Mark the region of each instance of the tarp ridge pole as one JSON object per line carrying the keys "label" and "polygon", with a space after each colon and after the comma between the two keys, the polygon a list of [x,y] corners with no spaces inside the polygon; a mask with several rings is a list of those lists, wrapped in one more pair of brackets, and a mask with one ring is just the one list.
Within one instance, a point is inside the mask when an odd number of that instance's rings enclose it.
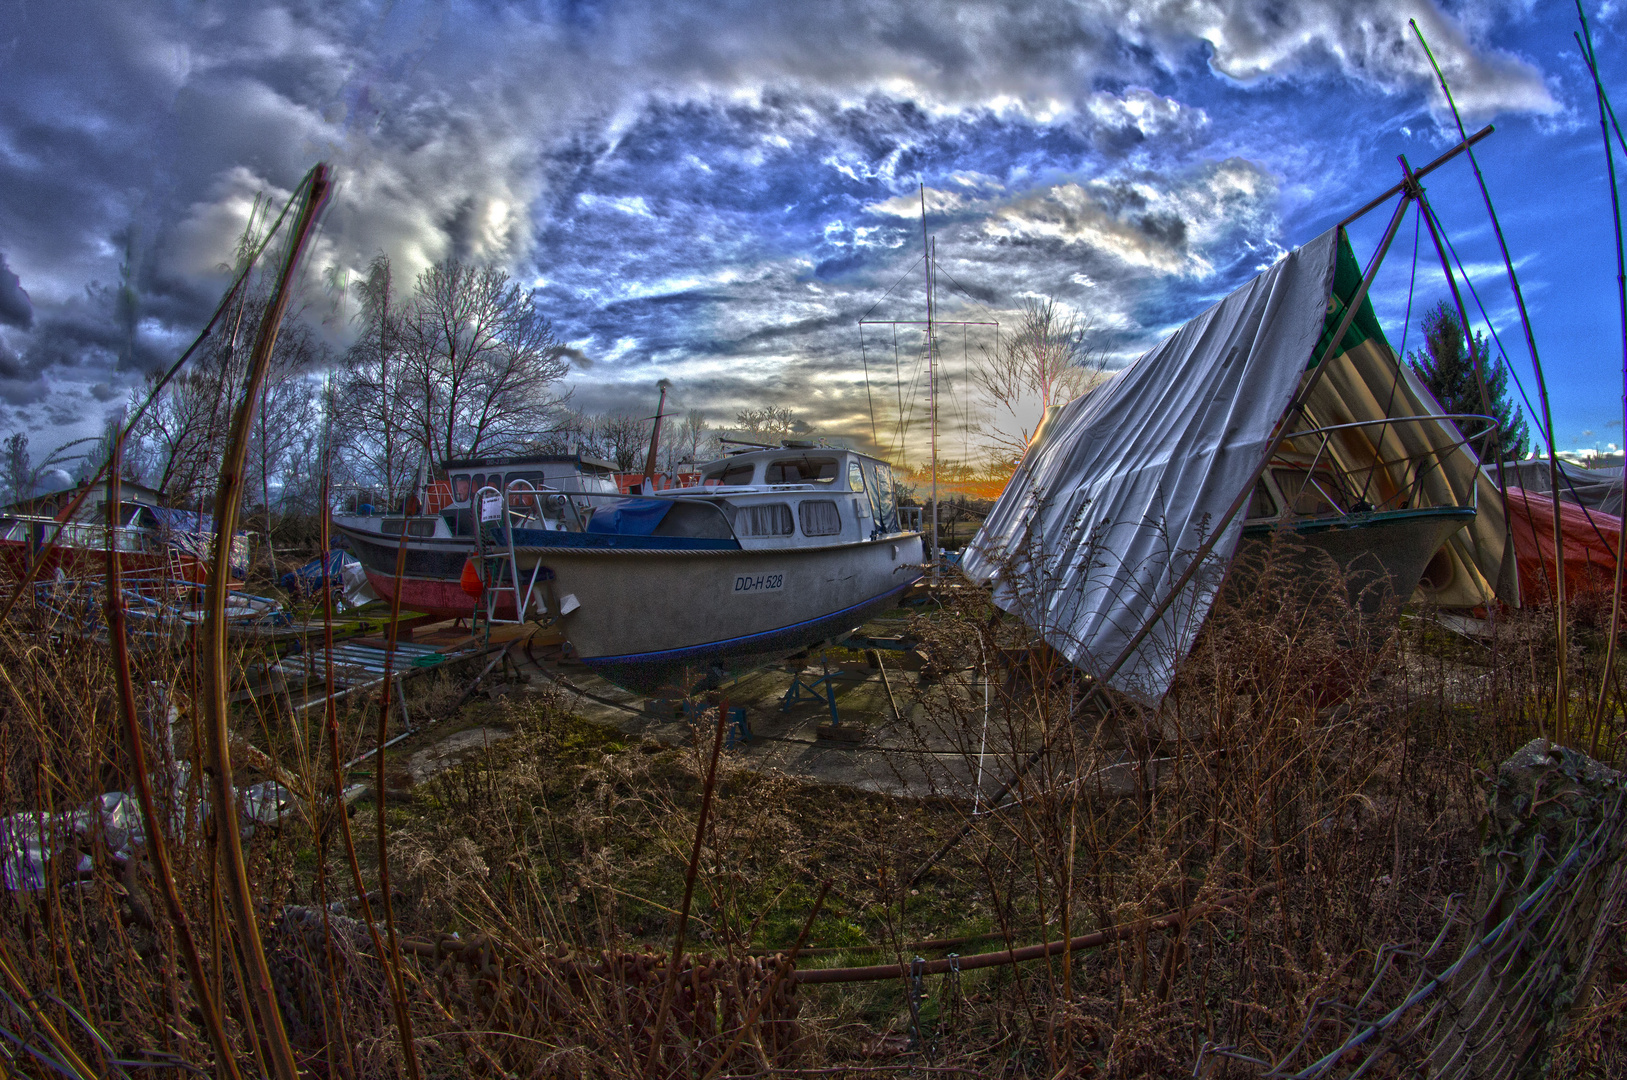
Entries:
{"label": "tarp ridge pole", "polygon": [[[1190,561],[1126,646],[1105,670],[1091,674],[1091,685],[1073,709],[1076,714],[1091,701],[1132,656],[1202,566],[1223,533],[1252,494],[1255,485],[1287,437],[1292,418],[1302,411],[1346,337],[1414,197],[1405,191],[1382,239],[1330,342],[1303,385],[1279,419],[1272,438],[1248,480],[1206,538],[1195,551]],[[1041,747],[1033,752],[989,801],[990,813],[1000,808],[1008,794],[1049,749],[1049,734]],[[909,881],[912,887],[973,829],[969,820],[916,870]]]}
{"label": "tarp ridge pole", "polygon": [[[1566,743],[1568,734],[1567,631],[1564,553],[1558,479],[1558,465],[1550,405],[1538,350],[1515,269],[1483,175],[1471,148],[1465,147],[1466,152],[1479,187],[1507,272],[1511,289],[1532,360],[1548,451],[1550,470],[1550,490],[1556,494],[1553,500],[1553,528],[1555,547],[1555,616],[1557,664],[1556,669],[1556,741]],[[1427,56],[1453,116],[1461,138],[1468,142],[1461,117],[1444,76],[1415,20],[1408,20]]]}
{"label": "tarp ridge pole", "polygon": [[[1448,151],[1417,170],[1414,175],[1420,180],[1495,132],[1494,125],[1487,125],[1471,136]],[[1339,222],[1337,227],[1346,228],[1376,208],[1405,190],[1405,181],[1393,186]]]}

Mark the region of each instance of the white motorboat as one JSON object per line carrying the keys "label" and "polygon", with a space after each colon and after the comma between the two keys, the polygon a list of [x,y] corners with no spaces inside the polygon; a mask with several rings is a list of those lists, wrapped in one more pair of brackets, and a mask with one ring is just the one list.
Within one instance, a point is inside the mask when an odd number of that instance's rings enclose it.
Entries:
{"label": "white motorboat", "polygon": [[[922,533],[900,527],[892,470],[886,462],[849,450],[789,443],[780,447],[736,453],[702,467],[700,484],[633,498],[600,501],[582,531],[533,527],[512,520],[490,527],[484,557],[500,564],[489,580],[523,583],[514,593],[521,614],[556,618],[578,659],[620,685],[647,693],[693,686],[697,678],[724,676],[843,636],[898,599],[924,572]],[[505,502],[534,497],[510,485]]]}

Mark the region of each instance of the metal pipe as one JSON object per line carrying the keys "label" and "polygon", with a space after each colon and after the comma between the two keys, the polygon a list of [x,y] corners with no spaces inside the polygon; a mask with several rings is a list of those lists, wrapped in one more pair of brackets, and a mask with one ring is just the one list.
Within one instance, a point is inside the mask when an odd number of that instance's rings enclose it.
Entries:
{"label": "metal pipe", "polygon": [[[1098,947],[1134,935],[1156,931],[1183,924],[1241,901],[1251,901],[1274,890],[1273,885],[1153,919],[1146,919],[1110,927],[1088,934],[1025,947],[925,962],[916,969],[923,975],[947,974],[955,965],[961,971],[1008,965],[1043,959],[1063,953]],[[913,969],[909,961],[870,966],[796,971],[795,983],[805,985],[887,980],[908,977]]]}

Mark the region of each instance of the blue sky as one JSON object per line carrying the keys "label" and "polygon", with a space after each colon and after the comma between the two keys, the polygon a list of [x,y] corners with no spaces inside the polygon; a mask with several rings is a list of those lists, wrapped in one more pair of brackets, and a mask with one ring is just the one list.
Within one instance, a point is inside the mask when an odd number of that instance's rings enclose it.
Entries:
{"label": "blue sky", "polygon": [[[40,449],[92,429],[201,325],[224,283],[218,271],[256,193],[285,194],[314,160],[331,161],[341,185],[309,267],[305,314],[342,347],[347,320],[321,286],[387,251],[405,276],[448,254],[500,263],[526,284],[585,359],[571,379],[577,404],[593,410],[653,404],[655,380],[672,379],[678,404],[726,423],[740,407],[784,404],[823,433],[861,436],[897,429],[891,335],[858,329],[858,316],[918,317],[921,183],[946,280],[945,315],[1009,320],[1025,298],[1052,296],[1092,322],[1096,343],[1123,363],[1291,247],[1310,239],[1398,178],[1397,153],[1420,165],[1448,146],[1450,122],[1405,20],[1423,24],[1473,125],[1498,125],[1478,151],[1530,304],[1562,449],[1621,443],[1621,348],[1607,188],[1593,95],[1571,38],[1576,12],[1566,4],[1236,0],[962,3],[373,3],[6,3],[0,5],[0,432],[30,430]],[[1429,193],[1480,288],[1520,378],[1532,383],[1501,265],[1466,161],[1432,176]],[[1375,291],[1381,314],[1399,345],[1413,261],[1410,219]],[[1590,9],[1608,88],[1627,96],[1621,11]],[[1446,294],[1426,236],[1414,288],[1415,312]],[[968,401],[951,342],[945,343],[951,421]],[[136,292],[135,317],[121,321],[116,294],[123,265]],[[1381,210],[1352,231],[1364,257],[1387,217]],[[920,348],[906,334],[897,356],[905,377]]]}

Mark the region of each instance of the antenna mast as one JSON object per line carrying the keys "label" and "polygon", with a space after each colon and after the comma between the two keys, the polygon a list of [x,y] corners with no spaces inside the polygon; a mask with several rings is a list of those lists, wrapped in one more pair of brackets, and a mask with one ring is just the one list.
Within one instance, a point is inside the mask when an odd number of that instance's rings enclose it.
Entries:
{"label": "antenna mast", "polygon": [[930,560],[933,582],[938,580],[939,526],[937,455],[937,437],[938,427],[935,348],[933,333],[934,305],[934,244],[927,234],[923,179],[920,186],[920,192],[927,305],[926,340],[929,381],[931,497],[933,515]]}
{"label": "antenna mast", "polygon": [[660,435],[664,414],[664,405],[670,383],[664,378],[659,381],[660,397],[657,412],[654,417],[649,449],[641,484],[641,494],[648,495],[652,490]]}

